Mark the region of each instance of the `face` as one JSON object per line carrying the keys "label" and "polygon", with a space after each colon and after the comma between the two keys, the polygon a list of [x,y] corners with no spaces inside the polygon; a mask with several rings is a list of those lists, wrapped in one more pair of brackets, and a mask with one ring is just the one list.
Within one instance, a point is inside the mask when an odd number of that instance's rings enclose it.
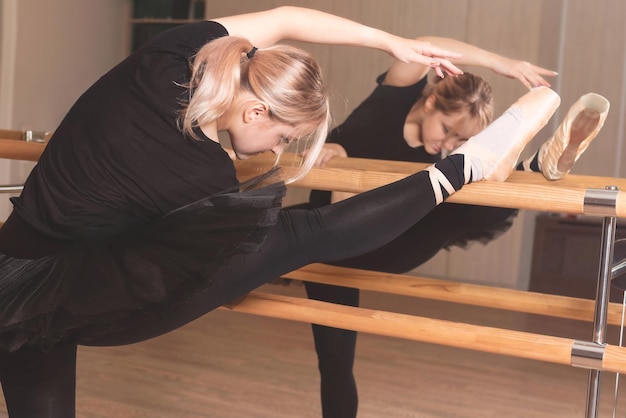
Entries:
{"label": "face", "polygon": [[434,155],[441,152],[446,155],[461,145],[471,137],[475,135],[481,131],[480,124],[478,118],[471,117],[465,112],[459,112],[447,114],[433,108],[429,108],[425,104],[425,113],[420,124],[420,130],[421,140],[427,153]]}
{"label": "face", "polygon": [[231,117],[227,128],[230,138],[232,147],[238,159],[243,160],[255,155],[268,151],[278,154],[288,145],[305,133],[303,128],[275,121],[270,117],[266,106],[260,102],[256,103],[252,102],[241,111],[236,113]]}

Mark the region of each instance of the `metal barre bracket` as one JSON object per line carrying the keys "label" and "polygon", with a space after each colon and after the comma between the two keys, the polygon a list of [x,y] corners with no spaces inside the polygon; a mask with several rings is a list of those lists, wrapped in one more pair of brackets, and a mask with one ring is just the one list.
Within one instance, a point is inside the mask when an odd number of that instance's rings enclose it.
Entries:
{"label": "metal barre bracket", "polygon": [[23,134],[22,139],[27,142],[45,143],[46,141],[46,136],[47,138],[50,134],[50,133],[46,131],[38,131],[26,130]]}
{"label": "metal barre bracket", "polygon": [[616,203],[619,190],[616,186],[608,186],[604,189],[587,189],[585,193],[583,210],[585,215],[605,217],[613,217],[617,215],[616,210]]}
{"label": "metal barre bracket", "polygon": [[575,367],[599,370],[602,370],[602,362],[605,351],[605,344],[601,344],[599,343],[575,340],[572,345],[571,360],[571,365]]}

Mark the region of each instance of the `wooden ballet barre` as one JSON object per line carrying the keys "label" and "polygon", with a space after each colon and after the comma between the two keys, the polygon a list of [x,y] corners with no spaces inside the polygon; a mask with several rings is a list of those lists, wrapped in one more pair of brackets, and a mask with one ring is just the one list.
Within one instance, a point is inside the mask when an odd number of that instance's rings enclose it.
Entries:
{"label": "wooden ballet barre", "polygon": [[[517,171],[513,171],[510,177],[504,182],[482,181],[467,185],[447,199],[447,202],[575,214],[585,214],[585,195],[588,189],[604,189],[608,186],[615,186],[620,190],[626,191],[626,179],[621,178],[569,175],[558,181],[548,181],[541,174]],[[360,193],[396,181],[425,168],[428,164],[337,157],[332,159],[325,168],[314,168],[301,180],[292,185],[311,189]],[[247,160],[235,162],[241,181],[250,178],[266,171],[272,166],[275,156],[264,154]],[[621,218],[626,217],[626,193],[618,191],[616,201],[616,216]],[[284,160],[290,156],[283,156]]]}
{"label": "wooden ballet barre", "polygon": [[[252,292],[248,295],[222,307],[220,309],[275,318],[335,327],[373,334],[503,355],[566,365],[575,365],[573,361],[572,348],[577,341],[572,339],[448,321],[377,310],[353,307],[300,298],[256,292]],[[596,369],[606,371],[622,373],[626,372],[626,348],[606,344],[603,348],[603,355]]]}
{"label": "wooden ballet barre", "polygon": [[[25,140],[25,131],[5,130],[0,130],[0,158],[17,160],[32,161],[37,161],[45,148],[47,142],[35,142]],[[47,133],[44,139],[46,141],[49,139],[50,135]]]}
{"label": "wooden ballet barre", "polygon": [[22,140],[24,136],[24,132],[23,131],[13,130],[6,130],[0,129],[0,139],[18,140]]}
{"label": "wooden ballet barre", "polygon": [[[590,322],[594,320],[595,301],[586,299],[477,285],[406,275],[379,272],[314,263],[284,275],[285,278],[360,289],[365,290],[475,306]],[[621,326],[621,304],[609,303],[608,310],[608,324]]]}
{"label": "wooden ballet barre", "polygon": [[[604,189],[608,186],[615,186],[620,190],[617,194],[615,205],[615,215],[620,218],[626,218],[626,192],[626,179],[607,177],[569,175],[558,181],[547,181],[541,174],[514,171],[506,182],[481,181],[464,186],[461,190],[448,198],[447,202],[575,214],[585,214],[585,195],[588,189]],[[425,168],[428,164],[337,157],[332,159],[325,168],[314,168],[301,180],[292,185],[299,187],[358,193],[396,181]],[[0,158],[37,161],[46,144],[21,141],[14,137],[8,137],[12,131],[0,131]],[[274,165],[275,155],[267,153],[247,160],[235,162],[240,180],[242,181],[266,172]],[[289,173],[296,170],[288,168],[289,159],[300,158],[289,154],[281,156],[282,161],[287,160],[285,171]]]}

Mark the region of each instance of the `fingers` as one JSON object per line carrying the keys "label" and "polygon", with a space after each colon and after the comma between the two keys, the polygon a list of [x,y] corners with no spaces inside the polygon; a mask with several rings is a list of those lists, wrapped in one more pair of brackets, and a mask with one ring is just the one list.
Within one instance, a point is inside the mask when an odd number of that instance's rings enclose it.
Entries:
{"label": "fingers", "polygon": [[518,78],[526,88],[530,89],[542,86],[551,87],[551,84],[542,77],[536,74],[530,74],[526,75],[522,75]]}
{"label": "fingers", "polygon": [[463,71],[461,70],[449,61],[445,59],[437,60],[436,65],[431,65],[431,66],[437,75],[442,78],[447,75],[448,76],[454,76],[463,74]]}
{"label": "fingers", "polygon": [[343,147],[337,144],[333,143],[326,143],[323,147],[318,156],[314,165],[316,167],[324,167],[332,159],[336,157],[347,157],[347,153]]}
{"label": "fingers", "polygon": [[454,65],[449,59],[452,58],[458,58],[462,57],[462,54],[436,47],[429,43],[418,41],[418,47],[417,51],[419,55],[416,59],[416,61],[420,62],[432,68],[437,75],[442,78],[447,75],[453,76],[463,74],[463,71]]}
{"label": "fingers", "polygon": [[549,76],[553,77],[558,75],[559,74],[555,71],[549,70],[544,68],[533,66],[534,70],[535,70],[534,79],[534,85],[537,86],[545,86],[549,87],[551,86],[549,82],[542,77],[543,76]]}
{"label": "fingers", "polygon": [[526,62],[524,62],[517,66],[518,71],[515,77],[529,89],[542,86],[551,87],[551,84],[542,76],[555,76],[559,74],[557,72],[533,65]]}
{"label": "fingers", "polygon": [[463,71],[446,59],[444,59],[420,55],[413,60],[413,61],[427,66],[431,68],[439,77],[444,78],[444,76],[454,76],[458,75],[463,74]]}
{"label": "fingers", "polygon": [[337,155],[332,153],[327,153],[320,159],[318,159],[316,166],[318,167],[322,167],[326,166],[327,163]]}
{"label": "fingers", "polygon": [[438,76],[443,77],[446,75],[459,75],[464,72],[450,62],[447,58],[457,58],[461,56],[461,54],[450,52],[436,48],[430,49],[430,48],[420,52],[426,62],[422,62],[429,66],[435,71]]}
{"label": "fingers", "polygon": [[333,152],[334,151],[328,149],[327,145],[325,145],[320,152],[314,164],[314,166],[318,168],[323,167],[327,164],[329,160],[330,160],[337,155],[337,154]]}
{"label": "fingers", "polygon": [[390,45],[389,51],[398,61],[408,63],[416,63],[424,65],[433,69],[438,76],[442,77],[446,75],[459,75],[463,73],[460,69],[450,62],[450,59],[461,58],[462,54],[444,49],[433,45],[428,42],[419,41],[412,39],[393,37],[394,41]]}

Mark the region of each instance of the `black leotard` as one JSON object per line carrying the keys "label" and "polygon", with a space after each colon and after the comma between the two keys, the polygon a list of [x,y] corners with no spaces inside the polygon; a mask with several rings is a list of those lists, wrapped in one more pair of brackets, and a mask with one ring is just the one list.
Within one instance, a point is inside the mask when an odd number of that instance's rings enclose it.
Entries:
{"label": "black leotard", "polygon": [[[405,273],[419,266],[433,257],[441,250],[453,246],[465,247],[471,241],[488,242],[509,229],[518,210],[478,206],[443,203],[435,208],[420,221],[389,243],[371,252],[330,263],[341,266],[393,273]],[[383,84],[386,73],[377,78],[377,85],[373,92],[329,135],[328,142],[341,144],[350,157],[429,163],[439,160],[442,156],[427,154],[423,146],[411,148],[404,138],[404,126],[406,118],[412,107],[421,96],[427,81],[426,77],[413,85],[400,87]],[[347,418],[356,416],[358,400],[356,384],[352,370],[354,361],[356,342],[356,332],[317,325],[312,326],[321,380],[322,411],[324,418]],[[359,306],[359,290],[317,283],[305,282],[308,298],[352,306]],[[321,207],[330,203],[331,192],[314,190],[311,194],[309,204],[301,207]]]}

